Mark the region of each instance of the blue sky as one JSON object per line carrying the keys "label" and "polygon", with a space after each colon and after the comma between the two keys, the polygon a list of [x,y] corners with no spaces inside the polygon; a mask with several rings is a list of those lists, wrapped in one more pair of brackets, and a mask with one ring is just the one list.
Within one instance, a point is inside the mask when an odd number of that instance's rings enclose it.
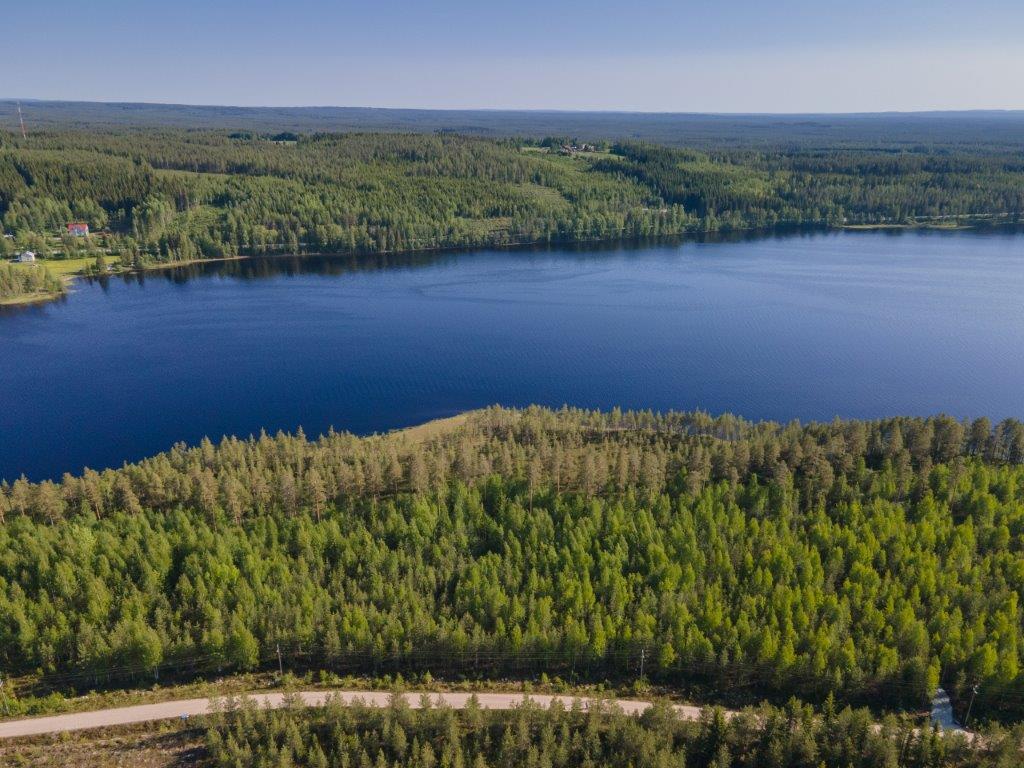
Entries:
{"label": "blue sky", "polygon": [[793,0],[678,1],[506,2],[379,0],[375,2],[196,0],[161,2],[114,0],[2,0],[0,60],[0,97],[254,105],[326,105],[455,108],[511,108],[742,112],[819,112],[1024,107],[1024,3],[1019,0],[844,2]]}

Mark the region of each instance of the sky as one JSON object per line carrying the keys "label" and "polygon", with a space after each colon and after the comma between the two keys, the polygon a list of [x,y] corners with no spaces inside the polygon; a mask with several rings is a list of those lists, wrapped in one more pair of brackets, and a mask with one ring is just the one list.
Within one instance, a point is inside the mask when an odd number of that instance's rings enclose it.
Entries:
{"label": "sky", "polygon": [[675,112],[841,112],[1024,108],[1024,3],[1020,0],[845,0],[643,0],[593,1],[383,0],[359,2],[316,0],[163,0],[0,0],[0,97],[234,105],[603,110]]}

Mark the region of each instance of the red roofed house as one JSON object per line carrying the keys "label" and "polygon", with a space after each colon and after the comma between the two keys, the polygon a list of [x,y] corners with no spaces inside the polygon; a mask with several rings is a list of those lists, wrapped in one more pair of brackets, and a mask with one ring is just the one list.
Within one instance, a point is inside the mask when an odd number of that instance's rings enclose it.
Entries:
{"label": "red roofed house", "polygon": [[89,228],[87,223],[83,222],[71,222],[67,224],[68,234],[78,237],[83,236],[87,236],[89,233]]}

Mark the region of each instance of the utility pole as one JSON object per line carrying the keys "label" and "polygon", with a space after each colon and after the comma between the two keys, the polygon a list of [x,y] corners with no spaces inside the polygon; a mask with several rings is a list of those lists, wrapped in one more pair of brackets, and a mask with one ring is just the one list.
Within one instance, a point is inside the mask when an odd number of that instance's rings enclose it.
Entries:
{"label": "utility pole", "polygon": [[975,698],[977,694],[979,689],[979,685],[977,683],[972,686],[972,695],[966,715],[964,720],[963,727],[967,730],[969,719]]}
{"label": "utility pole", "polygon": [[24,123],[23,116],[20,104],[20,100],[17,103],[17,109],[21,131],[23,139],[27,139],[26,131]]}
{"label": "utility pole", "polygon": [[645,651],[645,648],[641,648],[639,676],[640,680],[642,680],[644,675]]}
{"label": "utility pole", "polygon": [[279,677],[283,679],[283,665],[281,652],[279,642],[276,645],[276,650],[279,663]]}

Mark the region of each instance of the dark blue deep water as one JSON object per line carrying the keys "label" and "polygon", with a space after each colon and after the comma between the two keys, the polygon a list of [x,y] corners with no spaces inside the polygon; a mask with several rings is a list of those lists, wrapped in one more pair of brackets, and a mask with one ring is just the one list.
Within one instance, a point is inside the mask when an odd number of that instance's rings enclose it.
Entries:
{"label": "dark blue deep water", "polygon": [[845,232],[743,240],[569,250],[472,252],[377,261],[269,259],[228,263],[80,285],[64,302],[0,313],[0,477],[12,479],[23,472],[33,479],[121,464],[165,449],[177,441],[302,427],[312,436],[333,427],[363,433],[398,427],[493,403],[731,411],[754,419],[799,420],[946,412],[958,416],[1024,417],[1024,236],[1011,234]]}

